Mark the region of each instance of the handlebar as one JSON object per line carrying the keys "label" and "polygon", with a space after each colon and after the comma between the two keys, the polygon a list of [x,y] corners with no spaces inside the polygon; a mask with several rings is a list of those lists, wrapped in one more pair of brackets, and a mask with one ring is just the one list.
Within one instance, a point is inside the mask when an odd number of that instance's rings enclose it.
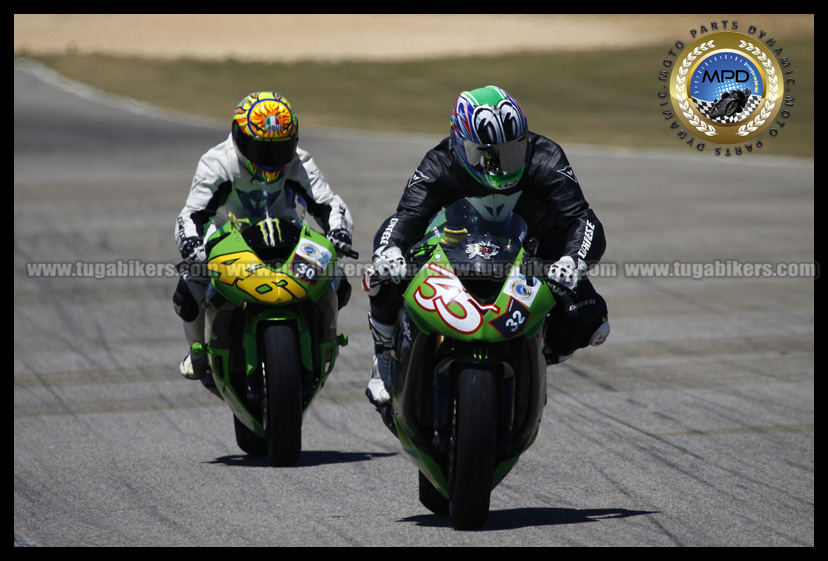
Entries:
{"label": "handlebar", "polygon": [[[366,293],[377,287],[388,283],[393,282],[391,277],[382,278],[373,271],[371,275],[366,273],[363,277],[363,289]],[[556,293],[563,293],[572,296],[577,296],[577,290],[568,287],[556,281],[546,278],[542,275],[541,280],[547,283],[552,291]],[[531,273],[526,275],[527,284],[534,285],[534,278]]]}
{"label": "handlebar", "polygon": [[577,290],[568,287],[556,281],[549,279],[544,279],[546,283],[555,288],[552,289],[554,293],[556,290],[564,293],[571,296],[577,296]]}
{"label": "handlebar", "polygon": [[351,249],[348,250],[340,253],[341,256],[348,257],[354,259],[358,259],[359,257],[359,253]]}

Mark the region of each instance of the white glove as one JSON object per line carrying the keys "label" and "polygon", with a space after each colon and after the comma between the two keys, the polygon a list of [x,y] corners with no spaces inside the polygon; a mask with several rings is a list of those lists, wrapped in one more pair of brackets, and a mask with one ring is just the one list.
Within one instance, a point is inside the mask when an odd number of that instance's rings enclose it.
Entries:
{"label": "white glove", "polygon": [[577,266],[572,256],[564,256],[555,263],[550,265],[546,272],[547,278],[564,286],[570,290],[574,290],[581,279],[587,271],[587,264],[579,258]]}
{"label": "white glove", "polygon": [[399,283],[406,272],[406,263],[401,251],[398,247],[391,245],[379,247],[374,253],[373,258],[373,268],[374,272],[379,278],[382,281],[390,279],[395,283]]}

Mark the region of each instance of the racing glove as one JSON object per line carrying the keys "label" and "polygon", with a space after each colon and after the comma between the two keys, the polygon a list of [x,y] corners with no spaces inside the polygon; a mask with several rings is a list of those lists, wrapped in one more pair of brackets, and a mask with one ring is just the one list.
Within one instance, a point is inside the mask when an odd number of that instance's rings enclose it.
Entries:
{"label": "racing glove", "polygon": [[570,290],[574,290],[583,276],[587,273],[587,265],[582,259],[578,259],[577,266],[572,256],[564,256],[554,263],[550,265],[545,272],[547,279],[562,285]]}
{"label": "racing glove", "polygon": [[346,254],[351,250],[352,244],[352,239],[349,233],[343,227],[329,231],[327,235],[328,239],[333,245],[338,254]]}
{"label": "racing glove", "polygon": [[374,253],[373,258],[373,273],[378,276],[381,281],[390,280],[398,284],[406,272],[406,263],[401,251],[398,247],[391,245],[379,247]]}
{"label": "racing glove", "polygon": [[179,249],[181,256],[185,263],[190,264],[204,263],[207,259],[207,254],[201,238],[193,236],[182,240],[179,245]]}

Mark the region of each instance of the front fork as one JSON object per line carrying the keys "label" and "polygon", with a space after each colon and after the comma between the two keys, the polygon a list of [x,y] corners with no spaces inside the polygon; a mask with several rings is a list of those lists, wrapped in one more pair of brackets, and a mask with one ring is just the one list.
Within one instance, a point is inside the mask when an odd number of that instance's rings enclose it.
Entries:
{"label": "front fork", "polygon": [[[457,363],[449,357],[439,362],[434,370],[434,406],[435,410],[433,444],[437,450],[444,453],[448,452],[452,445],[452,433],[456,388],[451,374],[452,365]],[[497,450],[498,454],[507,452],[511,449],[515,412],[515,379],[514,370],[508,362],[497,362],[495,363],[474,363],[489,366],[495,364],[500,378],[498,396],[499,401],[498,420],[498,435]]]}

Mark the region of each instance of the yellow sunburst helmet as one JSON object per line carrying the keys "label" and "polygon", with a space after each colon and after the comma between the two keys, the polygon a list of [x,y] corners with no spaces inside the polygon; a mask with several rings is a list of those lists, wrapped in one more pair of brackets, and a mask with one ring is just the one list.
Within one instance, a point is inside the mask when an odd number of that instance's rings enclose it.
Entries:
{"label": "yellow sunburst helmet", "polygon": [[280,179],[288,165],[295,155],[298,142],[298,119],[287,99],[275,92],[259,92],[249,94],[237,105],[232,124],[232,134],[236,148],[249,172],[262,181],[271,182]]}

